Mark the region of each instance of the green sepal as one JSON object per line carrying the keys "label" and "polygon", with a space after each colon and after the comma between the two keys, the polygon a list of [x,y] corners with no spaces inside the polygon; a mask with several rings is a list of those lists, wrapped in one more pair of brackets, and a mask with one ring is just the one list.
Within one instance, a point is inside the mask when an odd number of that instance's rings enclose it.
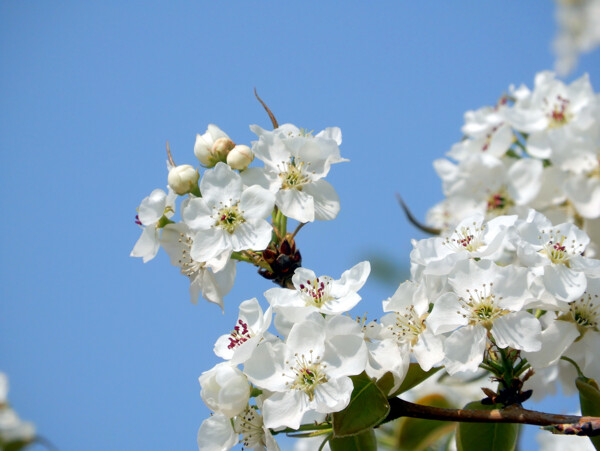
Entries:
{"label": "green sepal", "polygon": [[373,429],[368,429],[359,434],[345,437],[333,438],[329,441],[330,447],[332,451],[377,451],[377,440]]}
{"label": "green sepal", "polygon": [[[519,429],[519,425],[510,423],[471,423],[463,422],[458,425],[456,437],[457,451],[478,451],[482,450],[491,451],[513,451],[516,447]],[[484,405],[477,401],[467,404],[463,409],[470,410],[491,410],[503,407],[500,405]]]}
{"label": "green sepal", "polygon": [[[598,384],[594,379],[588,378],[583,375],[577,377],[575,383],[579,393],[580,403],[582,415],[587,416],[600,417],[600,390]],[[600,450],[600,436],[589,437],[596,450]]]}
{"label": "green sepal", "polygon": [[381,423],[388,415],[390,408],[387,397],[376,384],[375,380],[371,378],[364,372],[356,376],[351,377],[354,386],[348,406],[342,411],[333,413],[332,417],[334,437],[336,438],[356,435],[368,430]]}
{"label": "green sepal", "polygon": [[433,368],[428,371],[423,370],[418,363],[410,363],[408,371],[401,385],[397,391],[388,396],[391,398],[396,397],[405,392],[416,386],[436,373],[443,368]]}

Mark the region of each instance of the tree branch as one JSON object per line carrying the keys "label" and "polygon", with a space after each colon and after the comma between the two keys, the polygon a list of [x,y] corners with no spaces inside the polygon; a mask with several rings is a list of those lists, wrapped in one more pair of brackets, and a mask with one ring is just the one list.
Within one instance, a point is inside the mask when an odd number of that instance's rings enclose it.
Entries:
{"label": "tree branch", "polygon": [[397,398],[391,398],[389,402],[391,409],[383,423],[402,417],[409,417],[436,420],[460,422],[491,423],[514,423],[544,426],[560,426],[553,428],[558,432],[562,432],[565,424],[573,425],[575,431],[570,434],[593,436],[600,434],[600,418],[581,416],[552,414],[528,410],[516,405],[512,405],[503,409],[485,410],[469,410],[441,408],[416,404]]}

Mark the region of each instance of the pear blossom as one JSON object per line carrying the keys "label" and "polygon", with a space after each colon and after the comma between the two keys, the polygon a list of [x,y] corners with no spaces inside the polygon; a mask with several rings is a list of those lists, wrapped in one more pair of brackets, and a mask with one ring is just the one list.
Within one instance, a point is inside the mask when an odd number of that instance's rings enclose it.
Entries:
{"label": "pear blossom", "polygon": [[11,444],[14,444],[23,442],[27,443],[32,442],[36,437],[35,427],[33,423],[21,420],[18,415],[9,404],[7,398],[9,382],[5,373],[0,372],[0,445],[5,445],[9,448]]}
{"label": "pear blossom", "polygon": [[144,226],[141,235],[130,254],[133,257],[142,257],[144,263],[153,259],[156,255],[160,246],[160,228],[166,224],[161,223],[162,219],[172,217],[175,211],[175,204],[176,194],[169,188],[168,194],[160,189],[153,190],[149,196],[143,199],[138,209],[138,214],[136,217],[136,222],[140,227]]}
{"label": "pear blossom", "polygon": [[197,304],[200,293],[207,300],[218,305],[223,309],[223,298],[231,289],[234,282],[236,271],[235,261],[229,259],[225,251],[207,262],[196,261],[191,256],[191,250],[193,243],[193,235],[185,223],[181,223],[169,224],[164,227],[160,240],[161,244],[169,256],[173,265],[181,268],[181,273],[190,278],[190,299],[192,303]]}
{"label": "pear blossom", "polygon": [[229,334],[222,335],[215,344],[214,349],[215,354],[223,359],[230,360],[232,364],[239,364],[243,363],[251,357],[253,351],[260,342],[271,323],[272,313],[272,307],[269,307],[264,314],[256,298],[242,302],[239,307],[239,316],[233,331]]}
{"label": "pear blossom", "polygon": [[185,195],[197,188],[199,177],[198,171],[190,165],[181,165],[170,168],[168,176],[168,183],[170,188],[178,195]]}
{"label": "pear blossom", "polygon": [[274,343],[270,342],[261,343],[255,350],[252,359],[245,362],[244,371],[250,381],[258,387],[273,393],[264,400],[262,412],[265,426],[275,428],[285,426],[297,429],[306,414],[312,411],[323,414],[340,411],[348,405],[353,387],[352,380],[347,376],[359,374],[366,368],[367,352],[360,326],[350,318],[338,315],[326,319],[314,312],[304,320],[293,325],[285,342]]}
{"label": "pear blossom", "polygon": [[232,252],[250,249],[257,250],[265,250],[271,239],[272,227],[265,219],[272,212],[274,201],[274,194],[259,186],[252,186],[244,189],[240,175],[223,163],[217,163],[214,169],[206,171],[200,183],[202,198],[192,198],[182,206],[182,216],[184,221],[194,233],[191,257],[197,261],[208,261],[225,252],[228,258]]}
{"label": "pear blossom", "polygon": [[264,169],[255,168],[244,175],[246,183],[259,183],[276,193],[275,203],[285,216],[304,223],[316,220],[330,220],[336,217],[340,208],[339,199],[333,187],[323,179],[327,175],[332,164],[347,161],[340,156],[341,132],[338,128],[329,128],[320,132],[315,136],[290,124],[285,124],[273,131],[267,131],[256,125],[250,127],[253,132],[258,135],[259,140],[253,143],[253,152],[265,165]]}
{"label": "pear blossom", "polygon": [[[234,430],[242,436],[241,441],[245,448],[264,451],[279,451],[279,447],[272,434],[269,428],[265,427],[262,415],[253,406],[249,406],[239,415],[234,418]],[[261,399],[257,398],[261,407],[262,405]]]}
{"label": "pear blossom", "polygon": [[381,333],[382,337],[391,336],[397,344],[399,354],[407,354],[406,350],[411,351],[424,371],[429,371],[433,366],[438,364],[444,359],[443,340],[441,336],[434,335],[426,325],[426,320],[429,314],[429,301],[423,286],[411,281],[406,281],[400,285],[392,297],[383,302],[383,311],[388,312],[395,312],[382,317],[381,322],[386,331]]}
{"label": "pear blossom", "polygon": [[334,315],[346,312],[353,308],[361,299],[357,292],[363,287],[370,273],[371,268],[369,261],[363,261],[343,273],[339,279],[335,280],[328,276],[317,276],[313,271],[302,267],[296,269],[292,281],[295,289],[273,288],[265,292],[265,296],[273,307],[288,307],[307,308],[303,316],[314,310],[325,314]]}
{"label": "pear blossom", "polygon": [[544,288],[559,301],[569,302],[581,296],[586,288],[586,275],[600,275],[600,261],[582,256],[590,240],[587,235],[573,224],[566,223],[553,226],[548,219],[538,212],[531,210],[527,218],[515,226],[518,258],[521,262],[532,269],[543,281]]}
{"label": "pear blossom", "polygon": [[449,333],[444,344],[445,361],[444,366],[450,375],[460,371],[475,371],[483,359],[488,333],[493,337],[497,346],[501,348],[509,347],[526,351],[538,351],[541,347],[541,325],[535,317],[522,309],[526,299],[530,296],[527,290],[527,269],[510,266],[501,267],[488,260],[479,261],[467,260],[458,263],[448,281],[453,290],[443,295],[434,302],[433,310],[427,318],[425,324],[435,335]]}

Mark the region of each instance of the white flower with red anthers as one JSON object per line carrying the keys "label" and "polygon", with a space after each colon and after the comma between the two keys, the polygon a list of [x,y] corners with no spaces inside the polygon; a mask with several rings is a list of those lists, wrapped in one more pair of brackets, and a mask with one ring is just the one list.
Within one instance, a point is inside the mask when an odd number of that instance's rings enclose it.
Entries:
{"label": "white flower with red anthers", "polygon": [[507,230],[515,223],[517,216],[499,216],[485,223],[483,215],[478,214],[466,218],[457,225],[453,232],[444,237],[435,237],[412,243],[414,248],[411,254],[411,263],[423,266],[422,274],[429,275],[446,275],[450,273],[457,262],[468,259],[496,259],[504,250]]}
{"label": "white flower with red anthers", "polygon": [[360,326],[350,318],[339,315],[327,318],[314,312],[304,320],[293,325],[285,343],[264,342],[257,347],[251,359],[245,363],[244,372],[252,383],[263,389],[273,393],[264,400],[262,412],[265,425],[271,429],[285,426],[295,429],[299,427],[304,416],[310,412],[325,414],[340,411],[348,405],[353,388],[352,380],[347,376],[359,374],[365,369],[367,358],[367,351]]}
{"label": "white flower with red anthers", "polygon": [[184,221],[194,233],[191,257],[197,261],[208,261],[224,253],[228,256],[234,251],[265,249],[271,240],[272,226],[264,219],[271,214],[274,203],[274,194],[259,186],[252,186],[244,189],[240,175],[223,163],[217,163],[214,169],[205,172],[200,184],[202,198],[192,198],[182,206],[182,216]]}
{"label": "white flower with red anthers", "polygon": [[136,215],[136,224],[144,228],[141,235],[130,254],[133,257],[142,257],[144,263],[154,258],[159,250],[160,230],[165,224],[162,224],[163,218],[168,218],[172,217],[175,211],[175,202],[177,195],[169,188],[169,194],[160,189],[156,189],[147,197],[143,199],[138,209],[138,215]]}
{"label": "white flower with red anthers", "polygon": [[275,192],[277,206],[285,216],[304,223],[316,220],[330,220],[336,217],[340,208],[339,198],[333,187],[324,180],[332,164],[347,161],[340,156],[341,132],[339,128],[328,128],[315,135],[300,129],[291,124],[285,124],[273,131],[267,131],[256,125],[250,126],[251,130],[259,136],[259,141],[253,142],[253,151],[256,157],[264,162],[265,168],[251,168],[245,171],[243,176],[246,184],[260,184]]}
{"label": "white flower with red anthers", "polygon": [[511,266],[501,267],[488,260],[478,261],[469,260],[458,263],[448,281],[453,291],[443,295],[435,301],[433,309],[427,318],[425,324],[435,334],[449,334],[444,343],[445,360],[444,365],[449,374],[466,371],[472,372],[476,370],[483,359],[484,353],[489,334],[493,338],[497,346],[501,348],[509,347],[525,351],[538,351],[541,347],[540,335],[542,326],[535,317],[522,309],[530,295],[527,288],[527,269]]}
{"label": "white flower with red anthers", "polygon": [[219,338],[215,344],[214,349],[215,354],[224,359],[229,360],[235,365],[243,363],[251,357],[252,353],[263,337],[270,325],[272,316],[271,307],[268,308],[264,314],[256,298],[242,302],[239,307],[239,317],[231,333],[223,335]]}
{"label": "white flower with red anthers", "polygon": [[593,123],[591,106],[597,101],[587,74],[574,81],[571,85],[567,86],[561,81],[556,79],[552,72],[546,71],[536,74],[534,90],[516,101],[513,107],[506,111],[505,115],[507,119],[515,129],[528,134],[527,141],[527,151],[531,156],[542,159],[551,158],[553,154],[554,142],[562,140],[569,140],[572,136],[576,137],[585,132]]}
{"label": "white flower with red anthers", "polygon": [[585,290],[587,282],[586,275],[595,276],[600,276],[600,261],[584,257],[583,254],[590,240],[587,235],[573,224],[569,223],[553,226],[545,216],[531,209],[527,218],[515,225],[516,235],[514,239],[518,256],[521,263],[530,268],[535,275],[541,278],[544,287],[557,301],[570,302],[581,296]]}
{"label": "white flower with red anthers", "polygon": [[[302,320],[311,312],[316,311],[324,314],[335,315],[349,311],[361,300],[361,296],[357,293],[365,283],[370,273],[370,264],[367,260],[342,273],[340,279],[335,280],[328,276],[317,276],[311,269],[297,268],[291,281],[296,289],[273,288],[265,292],[265,296],[271,305],[282,315],[290,321],[294,322]],[[280,328],[280,323],[276,323],[279,331],[285,333]],[[276,318],[278,322],[284,318]],[[286,328],[281,323],[282,329]]]}
{"label": "white flower with red anthers", "polygon": [[236,271],[235,261],[229,259],[228,253],[224,252],[208,262],[201,262],[194,260],[191,256],[191,250],[193,243],[193,235],[184,223],[177,223],[164,226],[160,242],[169,256],[172,264],[182,269],[181,273],[190,279],[190,299],[192,303],[197,304],[200,293],[207,301],[217,304],[223,309],[223,298],[231,289],[234,282]]}

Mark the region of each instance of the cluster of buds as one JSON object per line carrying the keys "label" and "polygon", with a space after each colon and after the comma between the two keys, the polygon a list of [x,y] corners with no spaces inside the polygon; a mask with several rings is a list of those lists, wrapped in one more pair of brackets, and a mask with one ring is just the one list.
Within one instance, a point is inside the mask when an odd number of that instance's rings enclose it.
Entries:
{"label": "cluster of buds", "polygon": [[259,274],[269,280],[271,280],[282,287],[289,287],[291,283],[291,279],[297,268],[301,267],[302,258],[300,252],[296,247],[294,237],[290,234],[286,234],[278,245],[272,242],[267,249],[262,252],[262,257],[269,265],[272,270],[260,269]]}
{"label": "cluster of buds", "polygon": [[198,134],[195,141],[194,152],[199,161],[207,168],[212,168],[219,162],[227,163],[231,168],[238,170],[245,170],[254,159],[253,151],[246,145],[236,145],[229,137],[226,133],[213,124],[209,124],[207,132],[202,135]]}

